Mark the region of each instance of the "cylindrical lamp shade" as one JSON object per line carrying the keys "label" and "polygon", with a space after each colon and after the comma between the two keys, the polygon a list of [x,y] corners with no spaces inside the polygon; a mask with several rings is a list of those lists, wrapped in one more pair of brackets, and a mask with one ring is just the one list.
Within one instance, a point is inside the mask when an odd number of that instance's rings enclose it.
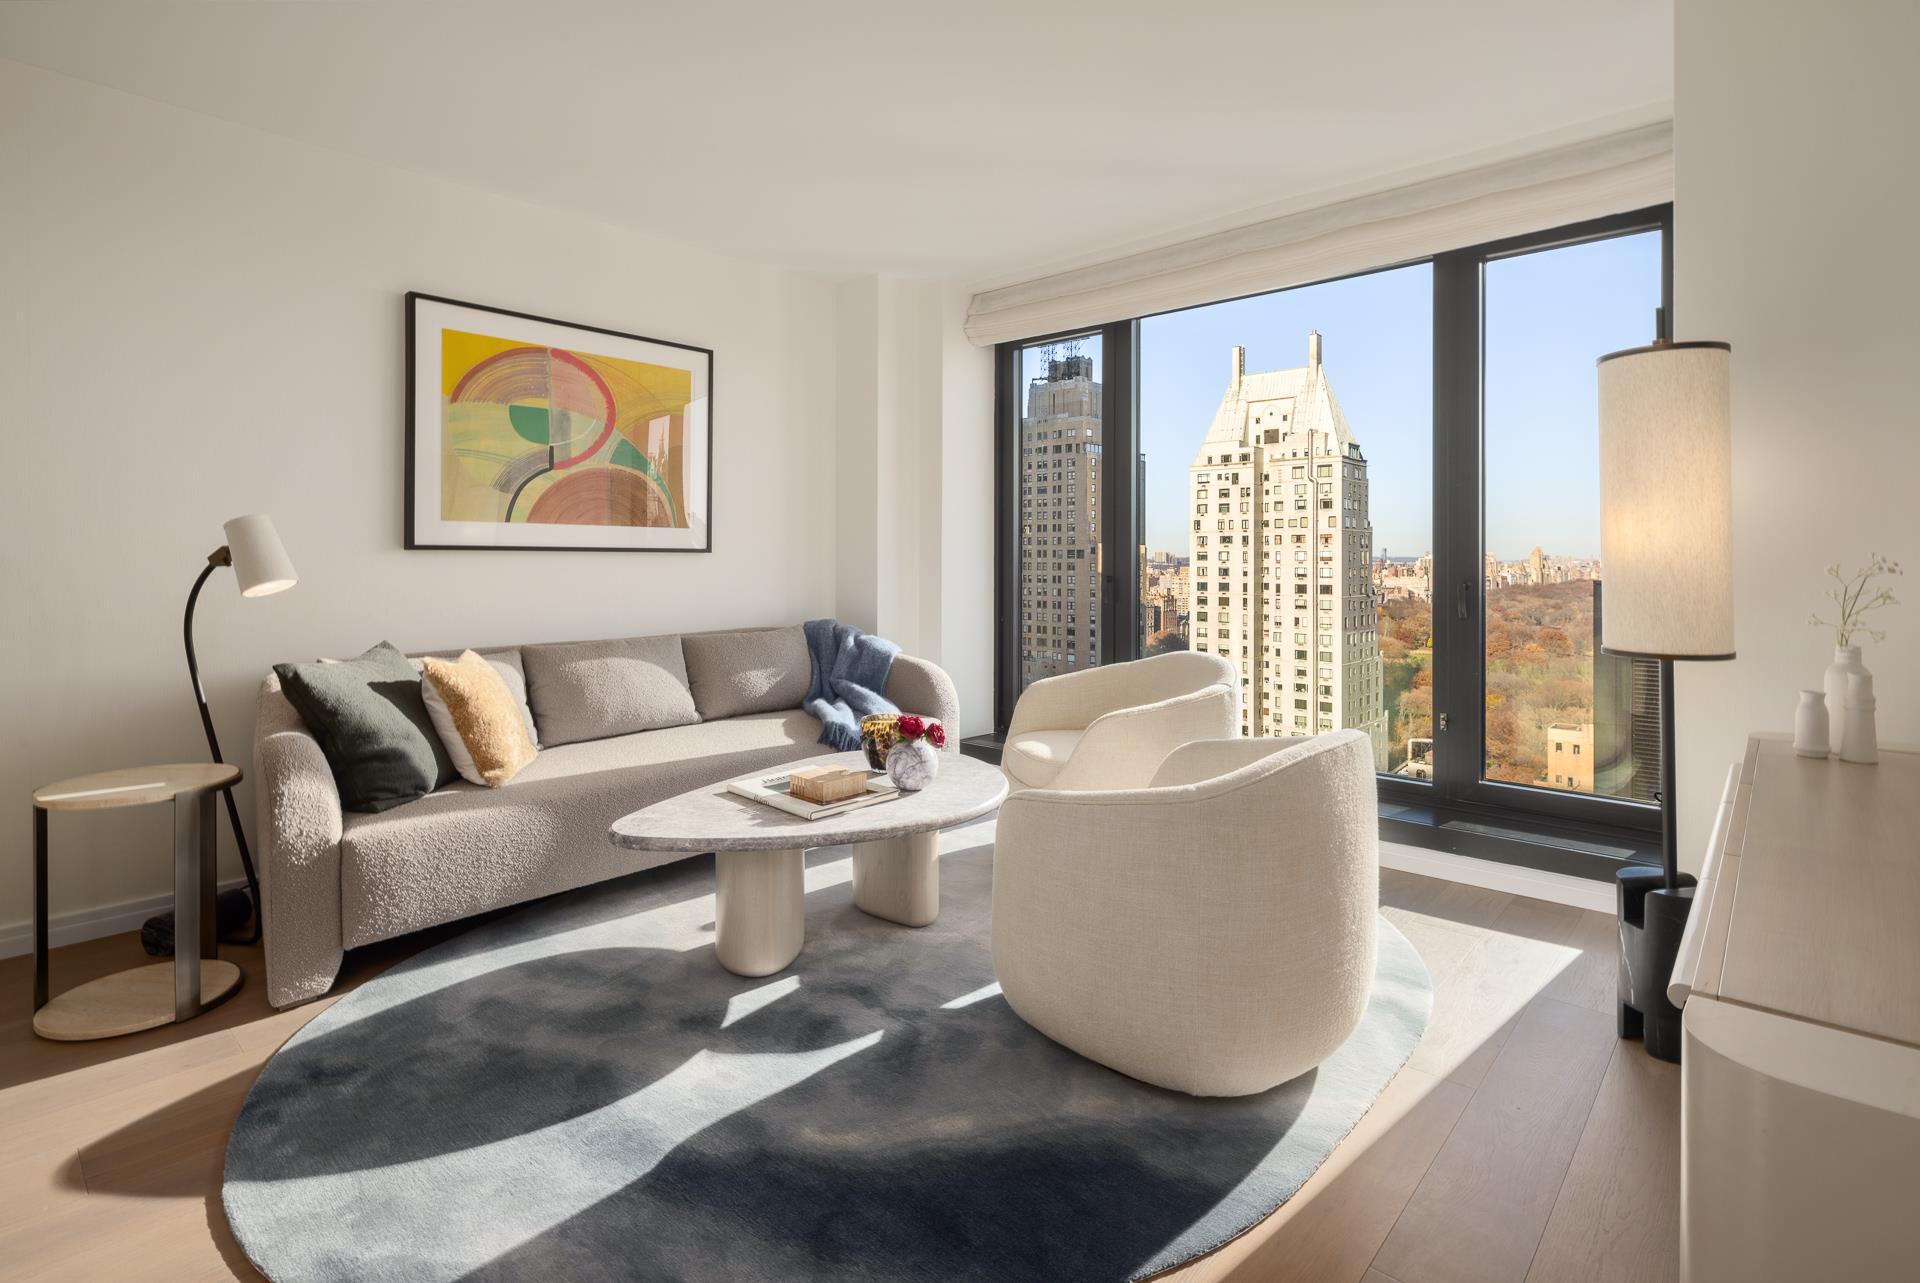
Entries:
{"label": "cylindrical lamp shade", "polygon": [[234,518],[223,524],[233,568],[243,597],[259,597],[279,592],[296,585],[298,576],[286,553],[270,517],[258,513]]}
{"label": "cylindrical lamp shade", "polygon": [[1600,644],[1610,652],[1677,659],[1729,659],[1734,653],[1732,585],[1730,347],[1720,343],[1671,343],[1614,353],[1599,359],[1598,372],[1602,575],[1606,591]]}

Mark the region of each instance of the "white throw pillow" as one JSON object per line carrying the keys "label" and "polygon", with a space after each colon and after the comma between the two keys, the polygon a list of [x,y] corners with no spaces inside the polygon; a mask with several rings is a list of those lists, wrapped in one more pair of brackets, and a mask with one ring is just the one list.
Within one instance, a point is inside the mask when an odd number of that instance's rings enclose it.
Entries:
{"label": "white throw pillow", "polygon": [[[456,727],[450,711],[435,684],[423,676],[421,686],[423,700],[435,730],[460,778],[476,784],[486,785]],[[524,679],[520,669],[489,657],[487,663],[503,680],[514,697],[530,740],[538,747],[538,734],[527,702]],[[414,660],[416,670],[423,668],[422,661]]]}

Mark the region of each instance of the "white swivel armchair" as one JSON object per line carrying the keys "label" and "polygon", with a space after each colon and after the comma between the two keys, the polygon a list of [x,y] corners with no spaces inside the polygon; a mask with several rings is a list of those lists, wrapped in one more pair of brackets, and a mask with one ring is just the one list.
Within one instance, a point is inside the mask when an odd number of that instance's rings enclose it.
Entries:
{"label": "white swivel armchair", "polygon": [[1240,733],[1240,690],[1237,670],[1224,658],[1197,652],[1177,652],[1039,680],[1026,688],[1018,700],[1003,747],[1002,766],[1012,788],[1094,789],[1136,787],[1146,784],[1169,752],[1188,741],[1227,737]]}
{"label": "white swivel armchair", "polygon": [[1378,878],[1376,787],[1371,743],[1365,733],[1349,730],[1303,739],[1236,739],[1188,743],[1168,756],[1145,787],[1090,791],[1035,789],[1012,792],[999,813],[993,883],[992,953],[997,978],[1011,1008],[1040,1032],[1088,1058],[1145,1082],[1203,1097],[1261,1092],[1314,1068],[1349,1037],[1368,1003],[1375,966]]}

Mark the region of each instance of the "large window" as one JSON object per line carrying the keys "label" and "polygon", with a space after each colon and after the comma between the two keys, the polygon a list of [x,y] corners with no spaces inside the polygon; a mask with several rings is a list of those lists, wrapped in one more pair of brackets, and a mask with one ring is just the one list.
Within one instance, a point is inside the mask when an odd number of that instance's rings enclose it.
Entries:
{"label": "large window", "polygon": [[1144,318],[1000,349],[1001,623],[999,710],[1003,726],[1020,689],[1035,678],[1182,648],[1220,655],[1235,667],[1243,691],[1242,734],[1280,736],[1359,728],[1372,740],[1384,799],[1437,828],[1498,834],[1511,821],[1584,832],[1588,854],[1635,858],[1635,833],[1655,827],[1660,715],[1655,667],[1598,652],[1596,622],[1604,606],[1598,548],[1595,358],[1651,339],[1666,292],[1670,209],[1662,208],[1464,250],[1378,272]]}

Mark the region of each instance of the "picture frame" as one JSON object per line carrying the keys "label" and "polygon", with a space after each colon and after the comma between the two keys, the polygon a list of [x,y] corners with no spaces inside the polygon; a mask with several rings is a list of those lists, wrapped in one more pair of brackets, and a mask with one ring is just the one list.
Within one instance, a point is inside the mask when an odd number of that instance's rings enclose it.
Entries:
{"label": "picture frame", "polygon": [[406,345],[405,547],[410,550],[494,550],[712,552],[712,349],[411,291],[405,295]]}

